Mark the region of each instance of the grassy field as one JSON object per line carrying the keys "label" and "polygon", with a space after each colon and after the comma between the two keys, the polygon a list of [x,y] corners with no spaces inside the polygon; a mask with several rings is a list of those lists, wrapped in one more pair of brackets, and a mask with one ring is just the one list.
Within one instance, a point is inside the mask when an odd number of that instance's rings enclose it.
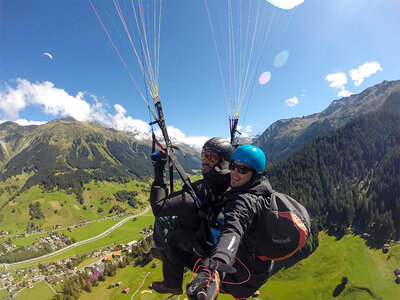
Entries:
{"label": "grassy field", "polygon": [[[40,225],[44,231],[52,230],[54,225],[61,224],[64,226],[71,225],[75,225],[79,222],[87,219],[96,220],[102,216],[107,216],[112,206],[117,205],[128,211],[134,211],[127,203],[118,202],[113,194],[119,191],[125,190],[129,192],[135,190],[138,194],[137,198],[147,205],[149,187],[151,183],[132,180],[131,182],[124,184],[113,182],[96,182],[92,181],[84,186],[83,197],[84,201],[82,205],[78,202],[75,194],[68,194],[65,190],[43,191],[39,186],[35,186],[17,196],[2,209],[3,221],[1,222],[2,230],[8,231],[12,234],[19,234],[24,232],[28,222],[32,222],[37,225]],[[29,209],[29,204],[37,201],[40,203],[44,218],[30,220]],[[0,188],[13,185],[18,186],[23,180],[14,181],[17,179],[13,178],[4,183],[0,183]],[[5,191],[0,197],[0,204],[12,195]]]}
{"label": "grassy field", "polygon": [[56,294],[51,289],[46,282],[42,281],[38,282],[40,283],[35,284],[33,288],[30,289],[26,288],[18,295],[17,299],[30,299],[34,300],[39,299],[52,299],[52,297]]}
{"label": "grassy field", "polygon": [[[272,277],[263,287],[260,291],[260,299],[328,299],[332,298],[363,299],[398,299],[400,294],[400,286],[396,284],[393,270],[400,265],[393,256],[388,260],[388,254],[383,254],[381,250],[372,249],[367,246],[364,239],[357,236],[347,235],[339,240],[322,232],[320,236],[320,246],[311,256],[290,268],[281,270]],[[347,277],[350,282],[342,290],[339,285],[343,276]],[[400,244],[392,247],[392,252],[398,254],[400,250]]]}
{"label": "grassy field", "polygon": [[[330,299],[338,298],[351,299],[374,299],[397,300],[400,293],[400,286],[394,282],[395,278],[393,272],[396,267],[400,267],[400,244],[391,244],[391,250],[392,254],[389,259],[389,254],[383,254],[381,250],[368,247],[365,240],[358,236],[348,235],[338,240],[333,236],[321,232],[320,239],[320,246],[312,255],[292,267],[280,270],[260,289],[259,299]],[[168,299],[183,299],[187,298],[185,293],[180,296],[160,295],[152,291],[148,286],[154,281],[162,279],[161,263],[156,266],[153,264],[158,260],[154,260],[144,267],[130,265],[123,269],[119,269],[114,277],[107,277],[105,282],[100,282],[98,286],[93,288],[91,293],[84,292],[79,299],[87,300],[92,299],[102,300],[109,299],[130,299],[136,291],[134,299],[145,300]],[[349,281],[344,289],[338,288],[343,276],[347,276]],[[34,298],[29,295],[21,299],[50,299],[51,296],[43,293],[44,297]],[[122,282],[121,286],[108,289],[109,284]],[[234,299],[227,295],[220,295],[219,300]],[[189,271],[185,278],[185,283],[189,282],[191,276]],[[131,288],[128,294],[121,293],[125,287]],[[127,226],[123,231],[132,230],[131,226]],[[34,292],[33,288],[30,292]]]}

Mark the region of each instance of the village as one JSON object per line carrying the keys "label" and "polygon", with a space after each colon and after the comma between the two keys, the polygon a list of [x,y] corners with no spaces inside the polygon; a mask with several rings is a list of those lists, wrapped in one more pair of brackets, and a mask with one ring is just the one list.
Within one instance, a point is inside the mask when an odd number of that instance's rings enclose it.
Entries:
{"label": "village", "polygon": [[[101,275],[105,274],[106,265],[120,266],[122,262],[129,260],[130,262],[134,250],[138,245],[138,241],[134,240],[126,244],[119,244],[117,245],[111,244],[101,249],[97,249],[79,256],[75,255],[54,261],[25,268],[18,268],[4,271],[0,273],[0,290],[6,289],[10,294],[11,299],[17,297],[22,290],[26,288],[31,289],[36,284],[44,280],[56,294],[57,292],[53,289],[59,284],[64,282],[65,278],[70,278],[84,272],[97,279]],[[41,237],[39,244],[61,245],[62,235],[55,234],[51,236]],[[141,240],[151,236],[153,231],[153,225],[140,231],[142,235]],[[89,264],[76,268],[89,258],[97,258],[97,260]]]}

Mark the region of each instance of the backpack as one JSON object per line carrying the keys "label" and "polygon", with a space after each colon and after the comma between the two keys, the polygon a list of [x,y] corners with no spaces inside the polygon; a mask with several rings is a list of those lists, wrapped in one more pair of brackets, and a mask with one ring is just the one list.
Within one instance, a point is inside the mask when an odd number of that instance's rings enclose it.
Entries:
{"label": "backpack", "polygon": [[257,251],[258,258],[262,260],[282,260],[291,256],[304,246],[310,234],[311,224],[309,216],[306,209],[292,197],[275,191],[268,197],[269,203],[269,208],[264,207],[260,217],[257,221],[256,229],[257,235],[261,239],[258,244]]}

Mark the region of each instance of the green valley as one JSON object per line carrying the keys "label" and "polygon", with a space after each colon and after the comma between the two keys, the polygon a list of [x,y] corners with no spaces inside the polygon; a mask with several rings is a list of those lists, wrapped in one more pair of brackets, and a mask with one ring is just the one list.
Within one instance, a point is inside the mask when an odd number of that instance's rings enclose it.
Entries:
{"label": "green valley", "polygon": [[[366,240],[357,235],[346,235],[339,239],[324,232],[320,232],[320,246],[312,255],[291,267],[282,269],[272,276],[269,280],[260,290],[259,299],[332,299],[336,298],[353,299],[397,299],[400,287],[395,283],[395,277],[393,271],[396,267],[400,267],[400,244],[392,243],[390,249],[391,254],[383,254],[381,249],[372,248],[368,246],[371,242],[377,243],[377,241]],[[105,282],[99,282],[98,286],[94,287],[90,293],[84,292],[79,299],[131,299],[132,295],[136,293],[133,299],[140,299],[147,300],[164,298],[163,296],[153,292],[149,287],[151,282],[162,279],[161,266],[155,259],[143,267],[130,265],[118,270],[115,276],[106,278]],[[30,297],[29,293],[38,294],[37,289],[43,290],[43,295],[49,291],[47,285],[39,285],[31,290],[23,292],[25,297]],[[348,277],[348,282],[343,289],[339,286],[343,277]],[[171,297],[165,296],[169,299],[186,299],[186,294]],[[185,276],[185,283],[190,280],[191,272],[187,272]],[[109,288],[112,283],[122,282],[120,286]],[[232,299],[232,297],[225,295],[220,295],[219,299]],[[130,287],[130,292],[126,294],[122,292],[126,287]],[[34,299],[52,299],[44,297]]]}

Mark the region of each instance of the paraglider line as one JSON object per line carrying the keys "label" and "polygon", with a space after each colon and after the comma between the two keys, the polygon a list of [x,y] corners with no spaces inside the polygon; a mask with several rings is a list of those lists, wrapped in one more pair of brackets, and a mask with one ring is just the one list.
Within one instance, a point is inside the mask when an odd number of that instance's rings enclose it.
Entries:
{"label": "paraglider line", "polygon": [[207,0],[204,0],[210,25],[212,33],[214,43],[216,51],[218,61],[220,72],[221,77],[223,84],[224,92],[227,106],[228,112],[230,115],[230,111],[228,103],[228,99],[226,91],[226,87],[225,82],[223,76],[220,58],[216,41],[213,27],[209,11],[207,3]]}
{"label": "paraglider line", "polygon": [[[135,47],[131,38],[130,33],[126,24],[126,22],[122,12],[122,10],[119,4],[118,0],[113,0],[115,7],[120,18],[124,28],[132,46],[134,52],[136,56],[141,70],[146,82],[146,86],[149,87],[147,76],[142,62],[140,60]],[[155,89],[150,89],[153,90]]]}
{"label": "paraglider line", "polygon": [[124,61],[118,50],[110,36],[101,19],[91,1],[92,0],[89,0],[90,3],[97,17],[101,24],[109,39],[118,55],[120,59],[128,73],[131,79],[135,85],[143,99],[144,100],[151,111],[153,115],[153,116],[156,120],[156,117],[150,106],[148,102],[141,91]]}

